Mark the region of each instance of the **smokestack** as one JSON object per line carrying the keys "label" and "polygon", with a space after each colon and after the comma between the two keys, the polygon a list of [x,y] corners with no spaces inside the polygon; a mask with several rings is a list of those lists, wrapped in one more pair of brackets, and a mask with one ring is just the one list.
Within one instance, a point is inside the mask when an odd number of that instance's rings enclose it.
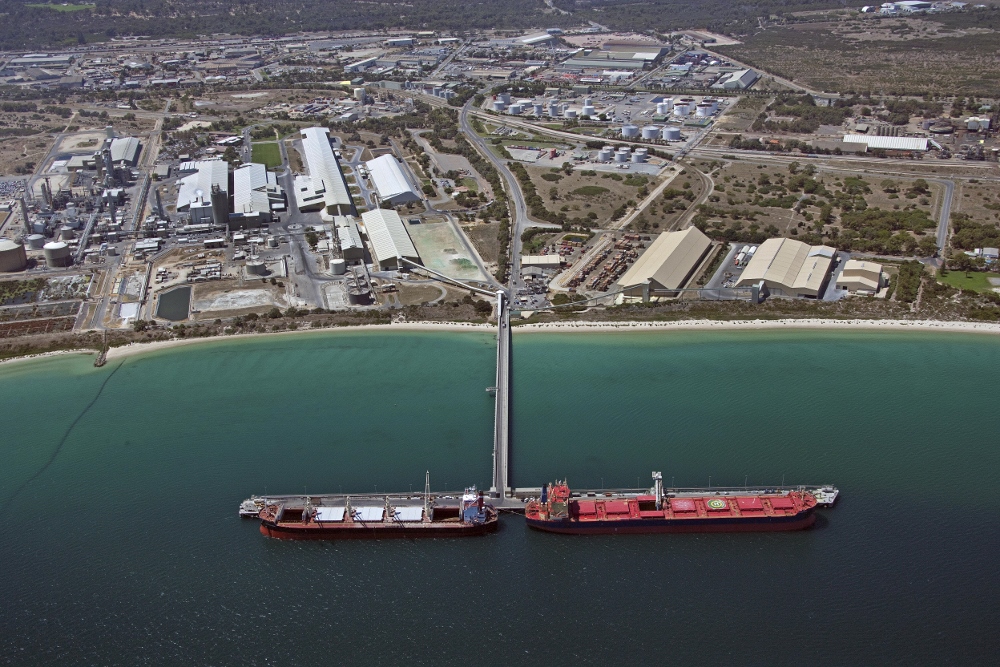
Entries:
{"label": "smokestack", "polygon": [[20,208],[22,219],[26,233],[31,234],[28,211],[25,199],[23,196],[19,200]]}
{"label": "smokestack", "polygon": [[43,191],[43,198],[48,209],[52,209],[52,197],[50,181],[48,177],[45,177],[42,189]]}

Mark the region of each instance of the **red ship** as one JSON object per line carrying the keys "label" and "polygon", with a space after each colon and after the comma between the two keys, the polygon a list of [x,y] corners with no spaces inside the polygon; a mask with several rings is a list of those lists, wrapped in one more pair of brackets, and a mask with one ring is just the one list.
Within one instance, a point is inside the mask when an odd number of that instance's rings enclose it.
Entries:
{"label": "red ship", "polygon": [[431,501],[425,497],[423,505],[404,504],[393,506],[387,497],[381,505],[373,505],[368,498],[365,505],[354,505],[349,497],[314,505],[309,497],[293,500],[287,499],[277,502],[265,502],[259,513],[261,534],[270,537],[284,539],[310,539],[314,540],[435,537],[452,537],[482,535],[497,529],[499,523],[497,509],[484,502],[482,493],[472,487],[467,489],[458,502],[449,504],[438,499]]}
{"label": "red ship", "polygon": [[655,484],[650,494],[627,497],[571,497],[571,491],[565,481],[543,486],[541,498],[527,502],[525,513],[527,526],[542,531],[571,534],[602,534],[788,531],[811,527],[816,520],[817,494],[827,504],[832,504],[838,492],[832,487],[822,487],[814,491],[801,488],[792,491],[766,490],[696,490],[663,494],[661,473],[653,473]]}

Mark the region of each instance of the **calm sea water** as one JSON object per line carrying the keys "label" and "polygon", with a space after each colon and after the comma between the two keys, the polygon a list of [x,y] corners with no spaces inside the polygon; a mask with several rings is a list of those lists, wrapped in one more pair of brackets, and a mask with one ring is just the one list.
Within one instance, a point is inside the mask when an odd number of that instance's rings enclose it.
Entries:
{"label": "calm sea water", "polygon": [[1000,545],[1000,514],[994,497],[998,464],[1000,342],[990,337],[782,332],[516,335],[514,345],[514,484],[527,486],[564,476],[575,486],[646,485],[653,469],[679,485],[831,481],[842,489],[842,499],[812,530],[798,533],[585,538],[529,533],[517,517],[504,517],[500,532],[485,539],[297,544],[264,539],[253,522],[237,519],[237,502],[255,492],[419,490],[429,468],[435,489],[490,481],[494,340],[489,334],[340,333],[222,342],[135,357],[94,370],[89,358],[55,358],[0,367],[0,405],[4,406],[0,477],[5,519],[0,545],[0,664],[115,664],[280,665],[353,664],[800,664],[807,661],[838,665],[995,664],[1000,587],[995,571]]}

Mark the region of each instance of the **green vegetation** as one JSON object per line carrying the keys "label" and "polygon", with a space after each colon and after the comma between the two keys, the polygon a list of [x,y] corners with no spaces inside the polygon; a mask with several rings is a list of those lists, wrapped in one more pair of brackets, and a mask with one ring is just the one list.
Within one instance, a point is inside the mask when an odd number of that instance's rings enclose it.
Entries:
{"label": "green vegetation", "polygon": [[609,192],[610,189],[599,186],[589,185],[591,186],[584,186],[573,190],[571,194],[583,196],[598,196]]}
{"label": "green vegetation", "polygon": [[911,303],[916,300],[925,268],[923,264],[917,261],[909,261],[901,264],[896,280],[895,299],[906,303]]}
{"label": "green vegetation", "polygon": [[[836,106],[818,107],[810,95],[783,94],[778,96],[775,101],[765,109],[751,127],[752,131],[780,131],[802,133],[814,133],[822,124],[831,125],[840,125],[851,113],[850,109]],[[784,117],[794,117],[794,121],[777,121],[767,120],[769,115]]]}
{"label": "green vegetation", "polygon": [[279,145],[275,142],[267,142],[263,143],[252,143],[252,153],[251,158],[253,162],[264,164],[268,169],[280,167],[282,163]]}
{"label": "green vegetation", "polygon": [[972,220],[965,213],[956,212],[951,215],[951,224],[953,232],[951,239],[951,244],[954,248],[964,250],[972,250],[979,247],[1000,247],[1000,228],[990,223],[982,223]]}
{"label": "green vegetation", "polygon": [[13,303],[23,303],[29,301],[46,286],[47,282],[43,277],[30,280],[23,280],[4,281],[0,282],[0,305],[7,305]]}
{"label": "green vegetation", "polygon": [[970,291],[987,293],[993,293],[995,286],[990,283],[989,278],[1000,279],[1000,274],[994,273],[986,273],[973,271],[949,270],[938,273],[937,278],[939,282],[964,291]]}

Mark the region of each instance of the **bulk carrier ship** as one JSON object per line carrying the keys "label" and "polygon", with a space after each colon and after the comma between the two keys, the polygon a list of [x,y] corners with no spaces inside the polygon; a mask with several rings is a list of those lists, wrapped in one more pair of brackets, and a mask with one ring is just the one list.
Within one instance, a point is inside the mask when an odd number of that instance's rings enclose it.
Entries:
{"label": "bulk carrier ship", "polygon": [[814,525],[817,506],[834,504],[839,491],[830,485],[810,488],[801,487],[788,491],[781,489],[693,489],[664,493],[661,473],[653,472],[654,486],[649,493],[626,497],[574,496],[565,481],[543,486],[540,499],[529,500],[525,508],[527,526],[541,531],[571,534],[602,534],[788,531],[804,529]]}
{"label": "bulk carrier ship", "polygon": [[241,515],[245,506],[259,504],[260,532],[265,536],[282,539],[314,540],[475,536],[494,531],[499,526],[498,512],[492,505],[484,502],[483,494],[471,486],[458,498],[432,498],[425,492],[422,504],[414,504],[412,498],[407,502],[401,499],[394,506],[386,496],[381,504],[373,504],[374,497],[366,497],[356,505],[350,497],[317,496],[270,498],[251,498],[241,506]]}

